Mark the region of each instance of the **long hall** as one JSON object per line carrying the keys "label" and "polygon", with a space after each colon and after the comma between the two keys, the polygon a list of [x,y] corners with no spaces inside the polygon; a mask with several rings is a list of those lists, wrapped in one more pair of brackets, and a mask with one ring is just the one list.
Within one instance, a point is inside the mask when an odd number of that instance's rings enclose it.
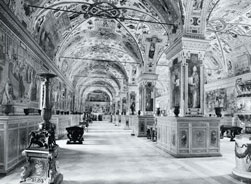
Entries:
{"label": "long hall", "polygon": [[[112,123],[104,121],[94,121],[89,127],[87,132],[84,133],[84,139],[83,144],[66,144],[66,139],[56,141],[60,145],[60,150],[58,158],[60,171],[64,174],[64,179],[63,184],[121,184],[125,183],[136,184],[209,184],[235,184],[242,183],[232,178],[231,172],[235,165],[234,158],[234,142],[230,142],[228,138],[222,139],[221,148],[222,157],[210,157],[200,158],[178,159],[171,156],[157,147],[155,143],[150,141],[144,137],[140,138],[131,135],[131,130],[126,130],[121,126],[116,126]],[[0,184],[17,184],[20,179],[20,166],[7,176],[0,179]]]}

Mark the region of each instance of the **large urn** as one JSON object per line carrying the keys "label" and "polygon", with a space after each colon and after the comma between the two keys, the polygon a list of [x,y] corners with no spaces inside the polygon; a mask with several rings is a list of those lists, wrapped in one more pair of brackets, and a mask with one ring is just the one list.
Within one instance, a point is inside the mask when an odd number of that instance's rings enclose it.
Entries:
{"label": "large urn", "polygon": [[243,129],[242,131],[243,133],[235,137],[235,154],[236,166],[233,170],[233,175],[237,178],[244,182],[251,183],[251,83],[250,81],[242,82],[240,78],[236,82],[236,89],[238,93],[236,104],[237,104],[237,111],[236,115],[237,115],[241,123]]}
{"label": "large urn", "polygon": [[237,135],[235,138],[235,154],[236,166],[233,170],[233,175],[239,179],[245,182],[251,182],[251,134],[240,134],[242,135]]}

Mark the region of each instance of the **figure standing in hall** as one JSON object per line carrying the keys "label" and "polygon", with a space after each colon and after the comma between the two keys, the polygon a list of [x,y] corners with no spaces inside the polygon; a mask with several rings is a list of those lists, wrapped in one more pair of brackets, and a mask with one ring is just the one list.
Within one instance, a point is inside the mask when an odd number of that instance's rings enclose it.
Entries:
{"label": "figure standing in hall", "polygon": [[172,76],[173,90],[173,94],[172,92],[173,96],[173,106],[179,106],[180,104],[179,105],[180,101],[180,79],[178,75],[180,75],[176,72],[178,72],[177,69],[175,73],[174,71],[174,75]]}
{"label": "figure standing in hall", "polygon": [[188,103],[189,108],[199,108],[200,104],[199,98],[200,94],[199,92],[200,88],[200,79],[198,74],[197,67],[195,66],[193,66],[193,72],[192,74],[189,78],[189,89],[188,93],[189,97],[189,105]]}

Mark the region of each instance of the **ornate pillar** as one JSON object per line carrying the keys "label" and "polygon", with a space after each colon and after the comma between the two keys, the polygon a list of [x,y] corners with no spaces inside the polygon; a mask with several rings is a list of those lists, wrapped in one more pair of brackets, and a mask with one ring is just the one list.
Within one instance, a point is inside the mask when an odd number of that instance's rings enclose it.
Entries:
{"label": "ornate pillar", "polygon": [[140,110],[142,115],[153,115],[155,111],[155,86],[157,78],[157,76],[158,75],[154,74],[145,73],[140,75],[139,81],[140,105]]}
{"label": "ornate pillar", "polygon": [[179,106],[180,112],[180,116],[204,116],[204,70],[203,61],[206,50],[208,46],[208,41],[201,39],[202,40],[197,39],[182,37],[172,50],[169,51],[167,55],[167,59],[171,60],[170,74],[171,80],[170,86],[171,92],[171,97],[170,95],[172,109]]}

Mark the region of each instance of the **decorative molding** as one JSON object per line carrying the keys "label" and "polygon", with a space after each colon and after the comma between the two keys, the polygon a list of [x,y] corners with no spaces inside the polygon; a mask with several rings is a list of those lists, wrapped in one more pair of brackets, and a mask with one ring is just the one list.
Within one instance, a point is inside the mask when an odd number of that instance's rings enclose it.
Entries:
{"label": "decorative molding", "polygon": [[181,54],[182,57],[183,55],[183,59],[187,59],[190,58],[190,53],[195,53],[199,54],[199,59],[202,60],[203,60],[205,52],[208,49],[209,45],[209,41],[208,41],[204,39],[198,39],[186,37],[182,37],[175,42],[173,46],[168,48],[165,52],[167,56],[167,59],[170,60],[174,59],[174,58],[179,56]]}
{"label": "decorative molding", "polygon": [[141,83],[145,81],[149,81],[152,82],[157,80],[158,79],[158,75],[153,73],[143,73],[139,76],[138,80],[140,84]]}

